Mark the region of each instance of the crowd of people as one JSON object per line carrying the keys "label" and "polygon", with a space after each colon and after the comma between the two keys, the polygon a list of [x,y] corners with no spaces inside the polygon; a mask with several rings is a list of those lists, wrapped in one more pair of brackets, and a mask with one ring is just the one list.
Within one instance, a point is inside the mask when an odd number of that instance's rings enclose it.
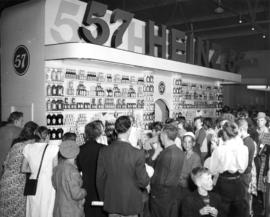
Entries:
{"label": "crowd of people", "polygon": [[[49,143],[50,136],[49,129],[29,120],[22,128],[23,116],[22,112],[12,112],[6,123],[0,127],[0,144],[1,148],[0,159],[0,217],[112,217],[195,217],[199,216],[228,217],[245,217],[254,216],[252,201],[254,197],[263,203],[262,215],[270,216],[270,164],[268,142],[269,135],[268,118],[264,112],[259,112],[251,118],[246,110],[237,111],[236,115],[225,109],[220,117],[214,118],[195,117],[192,123],[187,121],[185,117],[181,116],[176,119],[169,118],[164,122],[153,122],[149,131],[145,132],[139,129],[133,118],[129,116],[120,116],[116,120],[113,128],[107,129],[106,124],[99,120],[92,121],[85,126],[84,135],[85,143],[79,147],[76,142],[76,134],[71,132],[64,133],[60,146]],[[35,195],[24,195],[25,181],[38,177],[38,183]]]}

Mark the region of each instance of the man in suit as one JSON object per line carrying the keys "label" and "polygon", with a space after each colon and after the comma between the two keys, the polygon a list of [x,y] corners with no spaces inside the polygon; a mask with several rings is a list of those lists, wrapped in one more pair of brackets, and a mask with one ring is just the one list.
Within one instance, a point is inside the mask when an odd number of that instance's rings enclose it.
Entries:
{"label": "man in suit", "polygon": [[156,149],[151,159],[156,161],[153,162],[155,172],[151,180],[150,210],[152,217],[179,217],[179,209],[183,193],[182,189],[179,184],[184,159],[184,155],[183,151],[178,148],[175,143],[175,139],[178,135],[178,131],[177,127],[171,124],[166,124],[163,128],[160,135],[160,139],[164,148],[164,150]]}
{"label": "man in suit", "polygon": [[197,187],[197,191],[195,191],[188,196],[184,201],[183,199],[182,213],[182,217],[202,217],[200,216],[209,217],[217,217],[222,216],[222,212],[221,205],[222,204],[220,196],[216,194],[211,192],[211,191],[213,187],[213,183],[211,175],[207,168],[199,167],[197,167],[192,170],[191,176],[193,181]]}
{"label": "man in suit", "polygon": [[23,118],[23,114],[24,113],[15,111],[11,113],[7,121],[8,123],[4,126],[0,128],[0,178],[3,171],[3,164],[7,154],[11,146],[14,139],[18,138],[19,135],[22,129]]}
{"label": "man in suit", "polygon": [[82,172],[83,188],[86,189],[87,193],[84,206],[85,217],[102,217],[106,215],[102,209],[102,207],[96,206],[91,206],[92,201],[99,201],[96,185],[96,179],[97,161],[100,149],[105,146],[97,142],[97,141],[102,135],[104,131],[104,127],[102,122],[98,121],[94,121],[89,123],[85,126],[85,130],[84,135],[86,142],[84,145],[80,146],[80,151],[77,160],[78,169]]}
{"label": "man in suit", "polygon": [[143,198],[142,191],[149,183],[149,177],[146,171],[144,152],[135,148],[130,144],[129,139],[131,128],[131,121],[129,116],[120,116],[115,123],[115,129],[118,135],[118,139],[110,145],[101,149],[99,154],[97,168],[96,183],[100,199],[104,201],[104,210],[109,213],[109,217],[118,217],[127,216],[138,217],[138,214],[142,212],[143,206]]}
{"label": "man in suit", "polygon": [[206,132],[203,127],[203,118],[200,116],[194,118],[195,134],[195,138],[196,142],[194,147],[194,151],[199,154],[199,157],[200,155],[202,161],[203,161],[208,151],[207,148],[207,143]]}

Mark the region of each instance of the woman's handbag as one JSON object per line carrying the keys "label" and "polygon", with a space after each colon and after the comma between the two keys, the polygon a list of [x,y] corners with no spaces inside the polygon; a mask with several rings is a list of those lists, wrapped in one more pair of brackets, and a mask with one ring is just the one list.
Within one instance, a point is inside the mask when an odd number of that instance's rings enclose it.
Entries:
{"label": "woman's handbag", "polygon": [[32,195],[32,196],[36,194],[37,187],[39,174],[40,174],[40,171],[42,164],[45,152],[48,146],[48,144],[47,144],[43,152],[39,168],[38,173],[36,179],[30,179],[30,175],[31,174],[27,175],[27,177],[24,190],[24,196],[27,196]]}

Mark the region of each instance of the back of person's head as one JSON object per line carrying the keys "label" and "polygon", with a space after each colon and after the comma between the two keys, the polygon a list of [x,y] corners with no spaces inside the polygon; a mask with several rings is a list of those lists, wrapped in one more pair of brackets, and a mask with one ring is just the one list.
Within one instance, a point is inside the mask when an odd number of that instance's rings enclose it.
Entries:
{"label": "back of person's head", "polygon": [[239,118],[239,120],[238,118],[236,122],[240,130],[240,128],[247,130],[248,130],[248,121],[244,118]]}
{"label": "back of person's head", "polygon": [[149,128],[153,131],[160,132],[162,130],[163,126],[162,122],[157,121],[155,122],[154,122],[151,124],[151,128]]}
{"label": "back of person's head", "polygon": [[192,168],[191,174],[191,178],[194,183],[194,184],[198,186],[198,183],[201,178],[204,174],[208,174],[206,175],[210,174],[210,172],[207,168],[203,167],[197,167],[193,169]]}
{"label": "back of person's head", "polygon": [[177,119],[169,118],[167,120],[166,118],[165,124],[169,124],[177,126],[178,124],[179,123],[175,120]]}
{"label": "back of person's head", "polygon": [[76,141],[77,135],[74,133],[70,132],[66,132],[66,134],[65,132],[62,138],[62,141]]}
{"label": "back of person's head", "polygon": [[178,129],[175,125],[171,124],[165,124],[162,130],[162,133],[165,133],[167,136],[169,140],[174,141],[175,141],[176,138],[178,134]]}
{"label": "back of person's head", "polygon": [[101,123],[98,121],[94,121],[89,123],[85,126],[84,137],[85,135],[85,140],[87,141],[91,140],[95,140],[102,135],[103,131]]}
{"label": "back of person's head", "polygon": [[15,139],[12,143],[13,146],[16,143],[20,142],[24,142],[28,140],[34,140],[35,138],[35,132],[38,127],[38,126],[35,122],[31,121],[30,121],[26,123],[23,128],[21,132],[20,133],[19,137]]}
{"label": "back of person's head", "polygon": [[228,121],[223,125],[222,130],[223,133],[222,137],[224,141],[228,140],[237,136],[238,134],[238,128],[237,124],[233,122]]}
{"label": "back of person's head", "polygon": [[45,141],[47,139],[48,139],[49,134],[49,130],[48,128],[44,126],[41,126],[37,128],[35,132],[35,138],[36,142]]}
{"label": "back of person's head", "polygon": [[185,116],[179,116],[178,118],[177,116],[176,122],[177,120],[178,124],[182,123],[184,126],[186,122],[186,120]]}
{"label": "back of person's head", "polygon": [[213,119],[209,117],[205,117],[207,118],[204,118],[203,123],[204,127],[206,127],[208,129],[212,128],[213,130],[214,128],[214,126]]}
{"label": "back of person's head", "polygon": [[118,118],[117,119],[115,123],[115,129],[117,133],[118,134],[122,134],[127,132],[131,127],[131,121],[129,116],[121,116]]}
{"label": "back of person's head", "polygon": [[16,111],[12,112],[9,116],[7,120],[8,123],[16,123],[14,122],[19,120],[23,117],[23,113],[21,112]]}

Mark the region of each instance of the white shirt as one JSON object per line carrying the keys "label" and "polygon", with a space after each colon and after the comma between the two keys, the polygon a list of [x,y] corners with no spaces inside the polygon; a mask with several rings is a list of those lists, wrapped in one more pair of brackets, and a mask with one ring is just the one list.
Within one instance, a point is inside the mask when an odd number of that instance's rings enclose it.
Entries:
{"label": "white shirt", "polygon": [[215,175],[215,174],[222,173],[226,171],[233,173],[238,172],[243,173],[247,167],[248,165],[248,148],[243,144],[243,140],[239,137],[236,137],[224,142],[225,143],[221,145],[216,148],[213,152],[211,157],[209,161],[209,169],[211,173]]}

